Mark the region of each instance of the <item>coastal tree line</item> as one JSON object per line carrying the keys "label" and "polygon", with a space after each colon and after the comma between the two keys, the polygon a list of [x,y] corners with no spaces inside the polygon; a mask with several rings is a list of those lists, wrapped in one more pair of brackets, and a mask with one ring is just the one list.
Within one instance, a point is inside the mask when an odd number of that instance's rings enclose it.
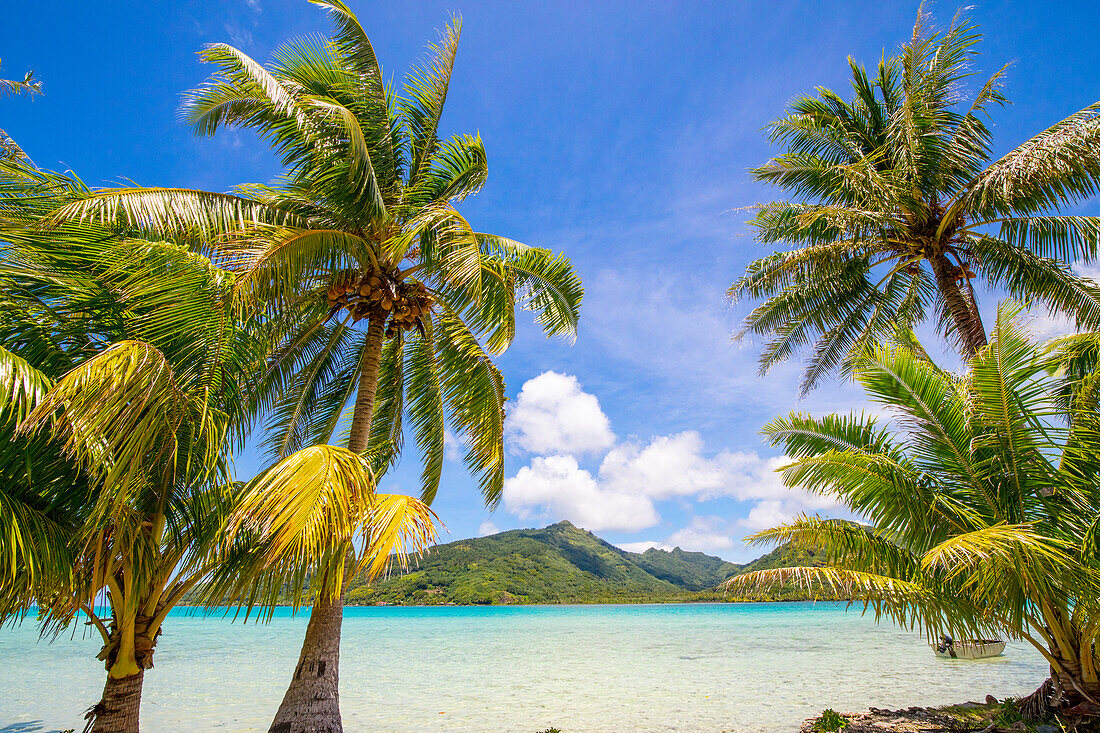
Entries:
{"label": "coastal tree line", "polygon": [[[463,439],[465,463],[492,507],[504,481],[504,381],[493,361],[515,337],[517,307],[529,310],[548,337],[574,337],[584,290],[565,256],[474,229],[457,207],[485,183],[488,157],[478,135],[438,136],[462,27],[454,18],[398,90],[387,83],[364,28],[341,0],[312,0],[334,24],[330,39],[286,43],[266,65],[223,43],[201,52],[216,71],[183,103],[186,120],[200,136],[230,127],[251,129],[277,152],[284,170],[274,183],[241,185],[231,194],[171,188],[88,188],[76,176],[42,169],[0,131],[0,620],[22,619],[34,609],[47,633],[87,620],[103,640],[104,693],[87,714],[92,732],[137,732],[142,684],[168,613],[189,593],[268,616],[279,599],[313,605],[302,651],[271,731],[339,731],[339,645],[344,593],[350,576],[374,577],[432,544],[446,426]],[[1100,172],[1100,103],[1086,107],[996,159],[988,115],[1003,103],[1004,69],[977,83],[972,76],[980,34],[962,14],[942,30],[921,10],[910,40],[871,73],[853,60],[851,98],[826,90],[798,99],[768,130],[781,153],[751,174],[791,196],[759,207],[752,222],[769,249],[730,289],[730,298],[759,300],[741,335],[764,335],[761,369],[807,352],[804,390],[835,374],[856,380],[896,417],[789,415],[766,426],[765,435],[794,461],[782,471],[787,484],[838,495],[867,525],[805,516],[755,538],[826,551],[825,567],[770,569],[737,577],[731,586],[745,593],[794,582],[847,594],[877,614],[931,634],[1003,634],[1029,641],[1050,661],[1051,677],[1024,704],[1030,715],[1100,713],[1100,549],[1099,424],[1100,286],[1073,268],[1098,256],[1100,219],[1071,212],[1096,193]],[[1013,302],[1001,303],[987,332],[975,283],[1070,318],[1079,333],[1048,343],[1033,343]],[[421,497],[377,493],[377,482],[401,454],[408,435],[423,463]],[[929,320],[958,351],[965,368],[955,373],[934,363],[913,332]],[[247,481],[232,474],[232,458],[258,433],[270,465]],[[1,90],[40,93],[31,74]]]}

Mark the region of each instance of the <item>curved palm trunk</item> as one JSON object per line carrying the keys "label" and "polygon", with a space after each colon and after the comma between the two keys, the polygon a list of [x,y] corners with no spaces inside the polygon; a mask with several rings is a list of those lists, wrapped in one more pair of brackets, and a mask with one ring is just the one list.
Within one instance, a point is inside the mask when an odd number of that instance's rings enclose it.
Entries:
{"label": "curved palm trunk", "polygon": [[314,603],[298,663],[292,680],[269,731],[273,733],[339,733],[343,729],[339,708],[338,673],[343,603],[342,597],[330,598],[323,592],[318,594]]}
{"label": "curved palm trunk", "polygon": [[1100,683],[1086,681],[1081,674],[1070,674],[1051,668],[1051,676],[1035,691],[1017,701],[1016,708],[1027,717],[1037,721],[1045,719],[1055,712],[1064,713],[1068,710],[1075,708],[1094,716],[1100,711]]}
{"label": "curved palm trunk", "polygon": [[88,713],[89,725],[85,730],[94,733],[139,733],[139,717],[141,694],[143,683],[144,669],[135,674],[121,678],[107,677],[102,698]]}
{"label": "curved palm trunk", "polygon": [[[330,598],[322,589],[315,599],[297,667],[268,733],[342,733],[342,722],[339,707],[338,679],[339,675],[339,651],[344,597]],[[363,367],[353,410],[348,449],[359,454],[367,448],[379,374],[384,333],[385,314],[370,318],[363,356]]]}
{"label": "curved palm trunk", "polygon": [[87,711],[85,733],[139,733],[139,713],[145,670],[153,667],[152,658],[160,631],[150,631],[153,618],[139,613],[123,613],[116,616],[109,635],[97,658],[104,660],[108,673],[101,699]]}
{"label": "curved palm trunk", "polygon": [[969,359],[988,343],[976,302],[965,294],[957,281],[954,268],[945,256],[941,254],[929,258],[930,263],[939,289],[949,314],[954,322],[959,338],[962,355]]}

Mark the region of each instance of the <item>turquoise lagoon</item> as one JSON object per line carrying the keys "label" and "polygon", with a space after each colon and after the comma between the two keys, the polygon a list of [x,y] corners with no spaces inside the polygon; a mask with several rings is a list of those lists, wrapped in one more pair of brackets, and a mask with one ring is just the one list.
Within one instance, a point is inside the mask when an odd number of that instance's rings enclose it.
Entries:
{"label": "turquoise lagoon", "polygon": [[[555,725],[565,733],[639,731],[785,733],[797,730],[798,722],[827,707],[845,710],[959,702],[991,693],[1000,697],[1028,693],[1046,677],[1046,666],[1039,654],[1024,645],[1011,644],[1001,658],[974,662],[937,660],[921,637],[834,604],[786,603],[487,607],[355,607],[346,609],[342,646],[341,689],[345,731],[514,731],[530,733]],[[238,623],[222,616],[175,611],[167,623],[144,690],[143,730],[152,733],[184,731],[265,731],[296,661],[306,619],[281,608],[269,624]],[[94,657],[100,644],[91,636],[40,641],[33,622],[0,631],[0,733],[31,733],[83,727],[82,711],[98,699],[104,671]]]}

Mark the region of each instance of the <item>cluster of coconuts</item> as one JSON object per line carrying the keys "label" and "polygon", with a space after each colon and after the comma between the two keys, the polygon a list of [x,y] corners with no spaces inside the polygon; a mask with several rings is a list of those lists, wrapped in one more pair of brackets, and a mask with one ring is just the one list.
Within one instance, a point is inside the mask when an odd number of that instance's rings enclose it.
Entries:
{"label": "cluster of coconuts", "polygon": [[420,317],[428,313],[432,305],[432,299],[426,287],[420,282],[401,282],[377,273],[371,273],[330,287],[327,292],[329,308],[345,309],[351,314],[354,322],[379,314],[389,317],[386,333],[387,338],[393,337],[398,331],[424,327]]}

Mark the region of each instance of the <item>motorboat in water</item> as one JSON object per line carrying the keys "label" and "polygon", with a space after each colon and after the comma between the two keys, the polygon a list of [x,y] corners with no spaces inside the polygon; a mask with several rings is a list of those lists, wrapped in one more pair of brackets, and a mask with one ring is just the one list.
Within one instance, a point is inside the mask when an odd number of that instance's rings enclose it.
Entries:
{"label": "motorboat in water", "polygon": [[998,656],[1002,654],[1006,646],[1006,641],[999,639],[970,639],[957,641],[946,635],[941,638],[940,643],[929,643],[937,657],[956,659],[980,659]]}

